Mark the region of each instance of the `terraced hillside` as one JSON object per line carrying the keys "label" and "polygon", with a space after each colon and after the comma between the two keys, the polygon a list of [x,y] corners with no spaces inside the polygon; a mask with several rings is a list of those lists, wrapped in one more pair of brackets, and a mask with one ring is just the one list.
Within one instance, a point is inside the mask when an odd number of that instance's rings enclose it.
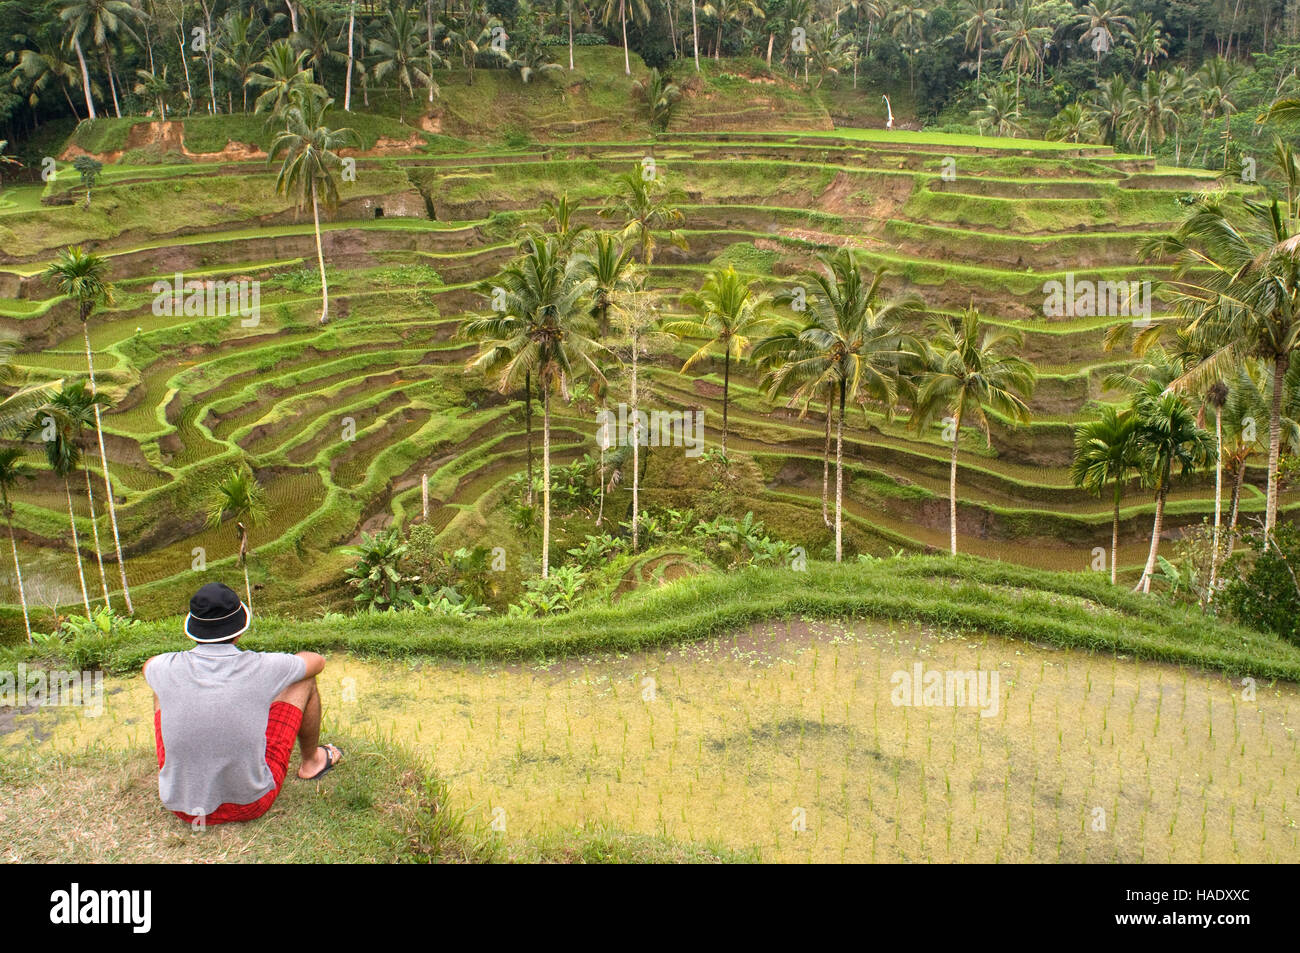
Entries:
{"label": "terraced hillside", "polygon": [[[1109,505],[1072,488],[1067,474],[1073,423],[1088,403],[1112,399],[1100,381],[1130,358],[1102,347],[1104,329],[1132,315],[1046,317],[1047,281],[1159,281],[1169,266],[1137,260],[1138,242],[1181,219],[1181,198],[1214,184],[1214,179],[1092,146],[851,129],[744,132],[683,128],[659,136],[557,141],[513,149],[417,132],[397,149],[374,132],[322,238],[330,273],[332,321],[321,327],[312,224],[276,195],[264,160],[110,166],[86,209],[70,174],[45,186],[42,206],[19,188],[0,215],[0,321],[23,338],[19,363],[46,379],[84,371],[82,332],[75,308],[38,278],[58,247],[78,241],[109,257],[118,296],[90,325],[100,383],[116,403],[104,422],[129,573],[145,613],[175,612],[200,546],[210,567],[232,568],[236,532],[204,526],[203,491],[211,478],[245,456],[269,494],[270,520],[254,530],[252,572],[266,606],[304,614],[344,600],[342,549],[366,530],[421,518],[421,478],[428,476],[429,516],[447,550],[469,543],[518,547],[502,504],[527,458],[523,402],[464,368],[474,347],[456,333],[464,316],[487,305],[474,286],[508,261],[522,225],[565,190],[590,225],[617,177],[653,158],[655,171],[686,192],[686,249],[662,248],[651,275],[673,308],[715,263],[728,263],[775,291],[792,287],[820,250],[853,244],[896,290],[917,291],[931,309],[955,314],[972,301],[994,323],[1020,328],[1041,378],[1027,427],[995,425],[990,449],[971,434],[961,438],[959,531],[968,552],[1049,568],[1085,570],[1109,534]],[[868,407],[846,429],[847,538],[860,553],[945,545],[948,450],[940,428],[919,434]],[[731,368],[730,449],[739,462],[726,490],[780,534],[818,556],[832,537],[820,519],[824,417],[769,403],[750,367]],[[76,602],[63,483],[44,470],[15,500],[20,546],[40,602]],[[642,377],[648,407],[703,410],[711,444],[721,426],[721,363],[680,374],[685,346],[654,344]],[[181,271],[186,278],[260,280],[260,320],[155,314],[152,285]],[[694,506],[716,489],[706,462],[651,451],[642,490],[644,506]],[[552,437],[557,463],[596,452],[595,406],[580,395],[554,410]],[[1144,558],[1153,504],[1135,485],[1124,499],[1121,564],[1132,569]],[[1190,484],[1173,492],[1165,525],[1170,534],[1212,512],[1211,485]],[[557,555],[593,530],[588,516],[575,513],[557,524]],[[1263,511],[1263,466],[1249,474],[1243,512]],[[629,510],[630,494],[621,486],[605,504],[619,519]],[[240,152],[186,143],[187,126],[174,144],[191,154]]]}

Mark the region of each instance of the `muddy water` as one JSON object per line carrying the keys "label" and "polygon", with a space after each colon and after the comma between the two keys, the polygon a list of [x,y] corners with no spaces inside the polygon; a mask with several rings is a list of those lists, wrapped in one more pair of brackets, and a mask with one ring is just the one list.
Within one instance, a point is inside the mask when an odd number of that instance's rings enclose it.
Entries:
{"label": "muddy water", "polygon": [[[599,657],[525,666],[369,662],[335,655],[321,679],[328,731],[401,738],[425,753],[473,821],[507,840],[587,824],[757,849],[771,861],[1300,861],[1296,821],[1300,808],[1300,694],[1295,686],[1260,683],[1251,702],[1237,680],[1167,666],[909,627],[869,623],[765,625],[731,637],[633,656]],[[99,720],[46,712],[17,716],[0,746],[151,745],[150,696],[141,679],[109,680],[107,711]],[[915,673],[958,671],[983,673],[984,699],[919,695],[906,705],[895,672]]]}

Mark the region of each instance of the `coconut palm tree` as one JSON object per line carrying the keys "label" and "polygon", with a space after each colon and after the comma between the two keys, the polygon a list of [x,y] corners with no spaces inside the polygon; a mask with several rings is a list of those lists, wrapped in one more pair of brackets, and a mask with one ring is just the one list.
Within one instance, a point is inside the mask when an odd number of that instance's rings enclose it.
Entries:
{"label": "coconut palm tree", "polygon": [[539,229],[535,226],[529,229],[535,234],[551,234],[555,236],[561,253],[568,256],[591,229],[591,227],[574,221],[574,214],[578,207],[565,192],[556,200],[543,202],[541,208],[546,220],[546,228]]}
{"label": "coconut palm tree", "polygon": [[523,242],[520,255],[501,273],[496,284],[501,290],[501,308],[493,319],[502,336],[488,340],[469,365],[498,376],[500,392],[507,393],[534,376],[543,399],[543,510],[542,577],[549,576],[550,508],[551,491],[550,464],[551,393],[557,390],[566,395],[571,381],[588,374],[604,384],[605,378],[596,358],[607,350],[593,339],[594,325],[584,299],[592,289],[577,260],[564,257],[554,236],[530,238]]}
{"label": "coconut palm tree", "polygon": [[1173,470],[1176,464],[1185,477],[1205,463],[1212,451],[1211,442],[1206,432],[1197,426],[1195,416],[1178,393],[1162,388],[1158,382],[1152,380],[1134,398],[1132,409],[1138,421],[1137,446],[1142,461],[1145,483],[1154,490],[1156,507],[1149,554],[1141,577],[1134,591],[1149,592],[1151,577],[1155,569],[1162,530],[1165,506],[1174,475]]}
{"label": "coconut palm tree", "polygon": [[1098,124],[1078,101],[1064,106],[1050,123],[1047,133],[1047,139],[1058,141],[1069,141],[1077,144],[1081,141],[1092,141],[1100,132]]}
{"label": "coconut palm tree", "polygon": [[85,47],[99,50],[108,79],[116,116],[122,118],[117,98],[112,55],[113,44],[124,37],[138,40],[130,25],[144,16],[143,12],[125,0],[60,0],[59,17],[65,28],[65,36],[77,56],[81,72],[88,118],[96,118],[89,74],[85,58]]}
{"label": "coconut palm tree", "polygon": [[235,520],[239,543],[238,562],[245,580],[247,605],[251,615],[253,603],[247,565],[249,531],[265,522],[268,512],[268,507],[264,491],[246,463],[240,463],[213,483],[206,494],[206,521],[209,528],[218,529],[226,518]]}
{"label": "coconut palm tree", "polygon": [[1163,29],[1162,21],[1155,19],[1147,11],[1141,11],[1132,18],[1132,24],[1125,32],[1125,37],[1134,48],[1134,60],[1133,73],[1136,74],[1140,65],[1150,70],[1156,60],[1165,57],[1168,53],[1168,38]]}
{"label": "coconut palm tree", "polygon": [[1086,43],[1094,52],[1094,76],[1098,73],[1101,56],[1114,48],[1118,36],[1126,35],[1128,29],[1133,21],[1131,17],[1123,13],[1121,6],[1102,0],[1097,3],[1090,3],[1083,6],[1075,17],[1075,25],[1084,27],[1078,38],[1081,43]]}
{"label": "coconut palm tree", "polygon": [[1296,351],[1300,349],[1300,226],[1286,215],[1277,198],[1267,203],[1244,201],[1245,213],[1239,222],[1222,196],[1206,195],[1195,200],[1188,218],[1174,234],[1154,239],[1143,246],[1145,255],[1176,255],[1174,278],[1168,282],[1176,311],[1187,320],[1186,332],[1213,344],[1214,350],[1189,370],[1177,384],[1177,389],[1201,390],[1241,365],[1247,357],[1256,357],[1270,362],[1273,375],[1269,414],[1269,460],[1264,535],[1271,535],[1276,522],[1285,379]]}
{"label": "coconut palm tree", "polygon": [[609,197],[599,213],[604,218],[620,219],[625,223],[620,233],[621,240],[625,242],[634,240],[639,247],[642,264],[648,268],[660,241],[665,240],[679,248],[687,248],[686,239],[676,230],[684,221],[684,216],[676,203],[685,201],[685,192],[669,186],[659,174],[645,175],[641,170],[621,174],[616,181],[616,190]]}
{"label": "coconut palm tree", "polygon": [[81,464],[81,453],[68,422],[59,415],[45,411],[39,411],[22,430],[21,435],[25,438],[36,434],[40,435],[48,464],[53,474],[63,482],[65,489],[73,553],[76,564],[84,608],[88,619],[91,614],[89,596],[81,561],[79,537],[77,530],[71,487],[71,477]]}
{"label": "coconut palm tree", "polygon": [[1008,85],[995,86],[980,94],[981,107],[970,114],[977,120],[980,130],[1001,137],[1013,137],[1025,131],[1020,122],[1021,117],[1018,96]]}
{"label": "coconut palm tree", "polygon": [[682,373],[688,372],[693,366],[720,351],[724,361],[722,450],[725,456],[727,449],[730,365],[733,359],[740,361],[750,347],[754,336],[767,328],[774,320],[768,309],[772,299],[770,295],[756,291],[753,283],[742,279],[732,266],[722,270],[709,272],[698,292],[688,292],[681,297],[682,304],[695,312],[695,316],[665,322],[662,326],[663,331],[685,341],[700,341],[700,345],[682,365]]}
{"label": "coconut palm tree", "polygon": [[633,290],[639,271],[631,249],[616,234],[600,231],[592,233],[579,259],[587,277],[592,281],[592,297],[593,309],[598,322],[598,333],[602,338],[609,334],[609,309],[616,295]]}
{"label": "coconut palm tree", "polygon": [[428,86],[432,95],[436,90],[436,83],[431,73],[421,67],[420,60],[436,60],[435,65],[441,65],[442,59],[429,48],[421,53],[421,36],[427,29],[410,8],[399,0],[389,7],[379,29],[379,34],[370,41],[370,49],[375,58],[371,71],[376,83],[391,78],[397,82],[399,97],[399,121],[404,121],[404,91],[414,99],[416,86]]}
{"label": "coconut palm tree", "polygon": [[254,112],[278,115],[292,103],[294,94],[299,93],[305,98],[310,98],[312,94],[323,97],[325,89],[314,82],[312,70],[306,64],[308,53],[304,50],[295,52],[288,39],[281,39],[272,44],[248,77],[248,86],[265,89],[254,102]]}
{"label": "coconut palm tree", "polygon": [[[54,394],[42,409],[42,413],[48,415],[63,438],[75,445],[78,459],[85,461],[85,449],[82,445],[84,433],[95,425],[95,416],[100,407],[106,405],[106,400],[102,396],[96,397],[79,381],[66,384]],[[85,486],[93,544],[105,606],[112,608],[111,604],[97,526],[97,518],[89,466],[82,466],[82,470]]]}
{"label": "coconut palm tree", "polygon": [[1103,407],[1099,418],[1079,425],[1075,431],[1071,476],[1074,485],[1100,497],[1109,483],[1113,489],[1113,510],[1110,567],[1111,585],[1117,584],[1117,573],[1120,507],[1123,492],[1128,481],[1141,473],[1142,460],[1138,450],[1137,437],[1139,421],[1135,413],[1130,410],[1121,411],[1108,405]]}
{"label": "coconut palm tree", "polygon": [[1118,146],[1123,124],[1133,109],[1133,94],[1124,77],[1118,74],[1111,77],[1109,81],[1098,89],[1085,106],[1101,130],[1104,144]]}
{"label": "coconut palm tree", "polygon": [[[70,92],[83,82],[76,65],[66,58],[64,49],[59,42],[43,37],[32,40],[36,49],[22,49],[17,51],[17,62],[11,73],[13,86],[16,90],[21,85],[26,93],[28,105],[34,107],[39,103],[41,93],[52,85],[56,85],[63,94],[73,116],[78,122],[81,118]],[[14,54],[10,53],[7,57],[12,61]]]}
{"label": "coconut palm tree", "polygon": [[737,23],[742,29],[748,19],[755,17],[760,19],[766,16],[761,6],[751,0],[710,0],[701,8],[704,14],[715,18],[717,22],[714,52],[716,61],[720,61],[724,26],[728,23]]}
{"label": "coconut palm tree", "polygon": [[601,21],[603,25],[608,26],[617,18],[621,25],[623,50],[625,61],[625,74],[631,76],[629,51],[627,39],[627,23],[629,12],[634,22],[648,23],[651,17],[650,10],[646,0],[605,0]]}
{"label": "coconut palm tree", "polygon": [[296,90],[290,95],[289,105],[284,114],[286,129],[275,138],[268,153],[268,161],[274,161],[280,154],[284,155],[276,182],[276,193],[293,196],[299,209],[309,201],[312,209],[322,297],[321,325],[327,323],[329,315],[328,281],[325,268],[320,229],[320,205],[331,211],[338,203],[338,184],[335,173],[343,164],[337,150],[347,147],[359,147],[360,141],[355,131],[349,128],[332,129],[324,124],[323,117],[334,101],[308,91]]}
{"label": "coconut palm tree", "polygon": [[998,24],[1001,8],[997,0],[962,0],[961,12],[966,17],[958,26],[963,32],[965,51],[977,51],[976,70],[977,89],[982,85],[982,58],[987,43],[992,37]]}
{"label": "coconut palm tree", "polygon": [[33,641],[28,608],[13,523],[13,507],[11,496],[22,480],[32,480],[35,475],[33,469],[22,461],[23,449],[16,447],[0,448],[0,507],[3,511],[8,526],[17,584],[27,640],[29,644]]}
{"label": "coconut palm tree", "polygon": [[[876,400],[891,415],[898,393],[900,363],[921,346],[899,330],[901,322],[920,313],[921,301],[912,297],[884,300],[880,296],[881,271],[868,279],[855,249],[842,249],[834,255],[819,256],[820,268],[805,277],[807,318],[791,350],[767,377],[769,397],[785,394],[797,399],[805,408],[832,388],[837,400],[835,538],[836,562],[843,558],[843,427],[846,404]],[[760,353],[770,355],[769,347]]]}
{"label": "coconut palm tree", "polygon": [[[70,246],[61,250],[55,260],[42,274],[42,278],[53,285],[57,291],[76,302],[82,326],[88,373],[90,396],[97,397],[93,355],[89,334],[89,320],[97,306],[113,304],[113,286],[108,280],[108,260],[78,246]],[[124,602],[129,616],[134,613],[121,545],[112,480],[105,447],[100,409],[103,402],[97,399],[92,402],[100,459]]]}
{"label": "coconut palm tree", "polygon": [[1154,146],[1163,142],[1169,133],[1175,131],[1181,121],[1170,88],[1168,78],[1165,74],[1149,73],[1140,85],[1124,126],[1124,136],[1136,142],[1140,141],[1145,154],[1151,154]]}
{"label": "coconut palm tree", "polygon": [[[251,13],[241,13],[232,9],[220,22],[220,30],[217,40],[218,46],[217,51],[222,63],[231,79],[241,90],[243,112],[248,112],[248,89],[254,69],[258,65],[261,33],[254,31],[254,21]],[[166,64],[162,74],[165,79]]]}
{"label": "coconut palm tree", "polygon": [[942,315],[931,318],[924,349],[912,424],[920,430],[946,414],[952,418],[952,443],[949,492],[951,552],[957,554],[957,466],[962,420],[974,420],[982,431],[986,445],[992,445],[988,410],[1004,416],[1014,424],[1026,423],[1031,416],[1026,400],[1032,393],[1037,378],[1031,365],[1013,353],[1023,347],[1023,336],[1016,331],[998,331],[984,325],[975,307],[968,307],[958,322]]}

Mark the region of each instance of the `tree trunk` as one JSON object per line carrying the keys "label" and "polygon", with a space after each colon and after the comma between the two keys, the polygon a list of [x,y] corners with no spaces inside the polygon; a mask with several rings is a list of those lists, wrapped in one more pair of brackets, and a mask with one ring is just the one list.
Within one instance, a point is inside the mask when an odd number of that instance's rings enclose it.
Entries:
{"label": "tree trunk", "polygon": [[828,486],[829,476],[829,466],[831,439],[831,419],[833,415],[833,397],[828,397],[825,414],[825,432],[823,458],[823,476],[821,501],[823,523],[829,529],[832,525],[828,510],[829,490]]}
{"label": "tree trunk", "polygon": [[29,615],[22,576],[12,519],[12,511],[6,511],[7,518],[15,569],[17,584],[24,621],[26,635],[28,644],[32,644],[32,635]]}
{"label": "tree trunk", "polygon": [[1162,528],[1165,500],[1167,492],[1163,485],[1156,495],[1156,507],[1151,544],[1147,561],[1142,575],[1134,591],[1140,590],[1149,594],[1151,578],[1156,565]]}
{"label": "tree trunk", "polygon": [[1120,513],[1120,502],[1123,485],[1121,481],[1116,480],[1112,527],[1111,554],[1110,579],[1112,586],[1117,584],[1117,571]]}
{"label": "tree trunk", "polygon": [[727,341],[724,356],[724,385],[723,408],[722,450],[724,457],[727,452],[728,416],[729,376],[730,350],[730,341]]}
{"label": "tree trunk", "polygon": [[842,560],[842,495],[843,475],[842,471],[843,449],[843,424],[846,396],[846,382],[840,381],[839,412],[837,419],[836,434],[836,494],[835,517],[835,560],[838,565]]}
{"label": "tree trunk", "polygon": [[626,26],[625,0],[620,0],[620,15],[622,31],[623,48],[625,59],[625,75],[631,75]]}
{"label": "tree trunk", "polygon": [[596,526],[601,526],[603,519],[603,509],[605,490],[605,457],[606,449],[602,442],[600,449],[600,460],[598,473],[599,489],[599,501],[598,514],[596,520]]}
{"label": "tree trunk", "polygon": [[1222,420],[1222,406],[1216,406],[1216,442],[1217,446],[1216,459],[1215,508],[1212,546],[1211,567],[1209,585],[1207,593],[1207,602],[1212,602],[1216,584],[1220,559],[1222,512],[1223,445]]}
{"label": "tree trunk", "polygon": [[113,103],[116,118],[121,118],[121,112],[117,95],[115,78],[111,61],[106,50],[103,54],[105,70],[109,81],[110,89],[110,96]]}
{"label": "tree trunk", "polygon": [[190,75],[188,68],[188,59],[186,55],[184,25],[182,20],[179,25],[178,29],[179,35],[179,45],[180,57],[184,72],[187,94],[186,93],[187,115],[192,109],[193,100],[192,85]]}
{"label": "tree trunk", "polygon": [[631,438],[633,454],[632,512],[632,550],[636,553],[639,543],[639,483],[640,479],[639,462],[639,430],[638,403],[639,335],[636,329],[632,331],[632,370],[630,388],[630,412],[632,423],[632,431]]}
{"label": "tree trunk", "polygon": [[82,48],[79,42],[79,36],[73,35],[73,47],[79,63],[88,118],[93,119],[97,118],[91,88],[91,84],[87,66]]}
{"label": "tree trunk", "polygon": [[955,417],[954,424],[953,446],[951,454],[949,499],[950,505],[950,532],[951,554],[957,556],[957,472],[959,441],[962,412],[962,408],[959,404]]}
{"label": "tree trunk", "polygon": [[693,41],[693,53],[696,71],[700,72],[699,41],[699,35],[696,11],[696,0],[691,0]]}
{"label": "tree trunk", "polygon": [[237,528],[239,535],[239,561],[243,574],[246,587],[246,598],[250,624],[252,615],[253,603],[247,565],[247,530],[242,522],[237,522]]}
{"label": "tree trunk", "polygon": [[354,37],[355,15],[355,0],[351,1],[349,9],[348,38],[347,65],[347,74],[345,84],[344,111],[350,111],[350,103],[352,83],[352,77],[354,66]]}
{"label": "tree trunk", "polygon": [[322,311],[319,323],[323,325],[328,322],[328,287],[324,261],[319,221],[317,193],[315,181],[313,180],[311,186],[311,193],[315,238],[322,289]]}
{"label": "tree trunk", "polygon": [[83,468],[83,474],[86,488],[93,542],[105,605],[111,609],[111,603],[103,563],[101,546],[97,528],[97,516],[94,504],[92,485],[88,468]]}
{"label": "tree trunk", "polygon": [[1243,486],[1246,468],[1244,456],[1238,463],[1234,479],[1234,484],[1230,504],[1230,517],[1228,531],[1228,538],[1225,559],[1232,557],[1235,544],[1235,538],[1238,521],[1239,511],[1240,494]]}
{"label": "tree trunk", "polygon": [[543,579],[548,578],[549,566],[550,518],[551,509],[550,462],[550,432],[549,389],[543,387],[543,406],[543,530],[541,562]]}
{"label": "tree trunk", "polygon": [[775,35],[774,32],[769,32],[769,39],[766,56],[766,64],[768,69],[771,70],[771,62],[774,45],[774,39]]}
{"label": "tree trunk", "polygon": [[569,51],[569,71],[575,70],[574,47],[573,13],[572,4],[575,0],[569,0],[568,5],[568,29]]}
{"label": "tree trunk", "polygon": [[1264,533],[1266,540],[1272,534],[1276,520],[1278,501],[1278,472],[1280,452],[1281,424],[1281,411],[1286,375],[1289,366],[1290,354],[1284,353],[1275,357],[1270,410],[1268,476]]}
{"label": "tree trunk", "polygon": [[527,454],[527,479],[526,502],[531,506],[533,502],[533,447],[531,423],[532,414],[531,407],[531,373],[527,371],[525,385],[526,450]]}
{"label": "tree trunk", "polygon": [[81,561],[78,536],[75,524],[75,518],[70,487],[70,482],[66,476],[64,479],[72,537],[72,546],[77,567],[83,602],[87,618],[91,618],[91,613],[89,597]]}
{"label": "tree trunk", "polygon": [[[99,404],[95,403],[94,408],[98,445],[105,484],[108,510],[114,541],[115,551],[127,614],[133,616],[134,611],[129,589],[120,539],[113,491],[103,436],[102,423]],[[96,395],[96,387],[92,352],[88,332],[88,316],[83,321],[83,337],[85,342],[90,389],[92,398]]]}

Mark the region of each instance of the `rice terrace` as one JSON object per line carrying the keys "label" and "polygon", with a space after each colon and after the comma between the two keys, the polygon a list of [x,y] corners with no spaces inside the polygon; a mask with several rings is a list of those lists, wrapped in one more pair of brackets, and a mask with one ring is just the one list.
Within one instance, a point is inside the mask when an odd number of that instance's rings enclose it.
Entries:
{"label": "rice terrace", "polygon": [[[0,502],[8,540],[0,580],[0,860],[25,863],[298,862],[1296,863],[1300,855],[1300,7],[1288,0],[1095,0],[751,0],[536,4],[518,0],[0,0]],[[192,667],[208,692],[221,662],[240,699],[259,690],[255,792],[217,797],[183,732],[204,711],[214,735],[240,734],[179,686]],[[283,742],[295,760],[273,765],[277,718],[289,712]],[[228,675],[260,657],[277,675]]]}

